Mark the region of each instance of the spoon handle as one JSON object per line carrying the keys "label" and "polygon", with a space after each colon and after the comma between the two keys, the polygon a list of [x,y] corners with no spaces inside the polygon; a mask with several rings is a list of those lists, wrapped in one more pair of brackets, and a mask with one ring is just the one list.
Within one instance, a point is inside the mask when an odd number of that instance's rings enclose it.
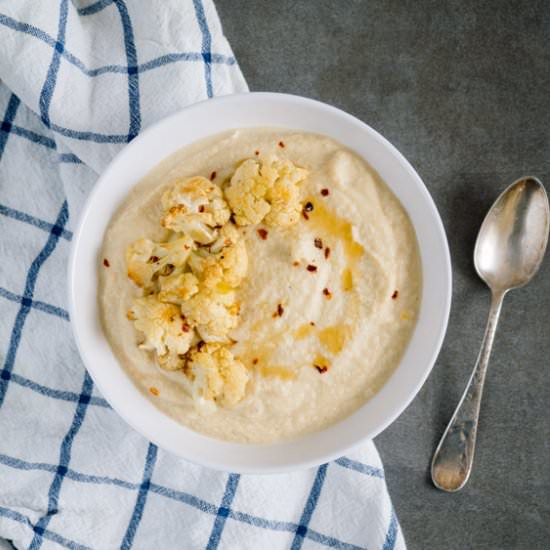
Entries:
{"label": "spoon handle", "polygon": [[465,391],[449,423],[433,456],[431,471],[432,479],[436,487],[445,491],[452,492],[460,490],[466,483],[470,475],[473,461],[482,394],[487,368],[505,292],[501,291],[493,291],[489,316],[481,348],[474,368]]}

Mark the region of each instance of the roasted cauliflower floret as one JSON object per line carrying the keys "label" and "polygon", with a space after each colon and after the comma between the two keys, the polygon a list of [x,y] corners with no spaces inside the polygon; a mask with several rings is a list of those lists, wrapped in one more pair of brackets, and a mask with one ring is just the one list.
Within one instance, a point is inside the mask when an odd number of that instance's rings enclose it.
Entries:
{"label": "roasted cauliflower floret", "polygon": [[301,208],[298,185],[307,177],[308,173],[305,169],[296,167],[291,161],[279,159],[273,155],[263,161],[248,159],[239,166],[232,177],[229,185],[225,190],[225,195],[230,206],[235,215],[235,220],[238,225],[258,224],[265,218],[266,223],[273,226],[290,226],[298,221]]}
{"label": "roasted cauliflower floret", "polygon": [[190,258],[190,266],[192,271],[199,280],[202,286],[209,289],[216,289],[219,284],[220,291],[231,290],[231,287],[223,284],[223,268],[214,255],[209,254],[205,249],[199,251]]}
{"label": "roasted cauliflower floret", "polygon": [[271,183],[261,174],[261,163],[253,159],[247,159],[236,170],[231,179],[229,186],[225,188],[225,195],[230,207],[234,214],[236,223],[241,226],[260,223],[267,214],[271,207],[265,198]]}
{"label": "roasted cauliflower floret", "polygon": [[213,345],[207,345],[198,350],[190,351],[187,368],[193,381],[193,395],[196,400],[218,403],[222,405],[231,406],[236,404],[244,398],[249,375],[247,369],[240,361],[236,360],[230,351],[226,348]]}
{"label": "roasted cauliflower floret", "polygon": [[268,178],[274,183],[268,191],[266,197],[271,205],[271,209],[265,218],[265,223],[272,226],[287,227],[296,223],[299,219],[302,208],[300,201],[299,185],[304,181],[308,174],[306,170],[295,166],[291,161],[282,161],[272,158],[264,164],[263,170]]}
{"label": "roasted cauliflower floret", "polygon": [[128,315],[134,322],[135,328],[144,334],[144,340],[139,347],[144,350],[156,352],[161,367],[172,368],[181,368],[184,364],[177,361],[177,357],[186,353],[189,349],[193,341],[194,335],[192,327],[182,314],[178,305],[161,303],[154,294],[135,299]]}
{"label": "roasted cauliflower floret", "polygon": [[225,293],[217,292],[207,288],[202,288],[199,292],[186,301],[181,304],[181,311],[186,318],[196,329],[198,333],[205,342],[210,343],[226,343],[230,341],[227,335],[229,331],[237,325],[239,310],[238,305],[235,301],[235,293],[231,291]]}
{"label": "roasted cauliflower floret", "polygon": [[223,395],[221,400],[222,404],[231,406],[236,404],[243,399],[245,395],[246,385],[249,379],[248,371],[242,362],[234,358],[233,354],[226,347],[222,347],[213,354],[218,363],[218,368],[224,381]]}
{"label": "roasted cauliflower floret", "polygon": [[210,243],[216,238],[217,232],[213,227],[209,227],[204,221],[202,214],[190,213],[185,205],[178,205],[169,208],[164,214],[161,222],[163,226],[172,230],[186,234],[190,236],[196,241],[201,244],[206,244]]}
{"label": "roasted cauliflower floret", "polygon": [[177,232],[185,233],[201,244],[211,243],[217,236],[216,228],[222,226],[229,220],[230,212],[219,186],[204,177],[198,176],[194,177],[181,179],[175,182],[162,196],[162,205],[165,210],[160,225]]}
{"label": "roasted cauliflower floret", "polygon": [[192,273],[187,272],[185,273],[175,273],[167,277],[160,277],[159,280],[160,290],[158,297],[161,302],[170,302],[176,304],[180,304],[187,300],[199,291],[198,280]]}
{"label": "roasted cauliflower floret", "polygon": [[193,240],[187,236],[183,236],[173,241],[162,243],[156,243],[148,239],[140,239],[129,246],[126,253],[127,272],[129,278],[142,288],[150,288],[159,276],[167,276],[176,270],[180,271],[184,268],[190,253],[195,247]]}
{"label": "roasted cauliflower floret", "polygon": [[240,285],[240,284],[247,274],[248,268],[248,255],[244,241],[240,240],[224,249],[218,254],[218,260],[223,269],[223,282],[234,288]]}
{"label": "roasted cauliflower floret", "polygon": [[240,284],[246,275],[248,268],[248,257],[245,244],[234,224],[228,223],[220,229],[219,235],[215,242],[207,249],[202,247],[189,257],[189,264],[193,272],[205,287],[222,292],[227,292]]}

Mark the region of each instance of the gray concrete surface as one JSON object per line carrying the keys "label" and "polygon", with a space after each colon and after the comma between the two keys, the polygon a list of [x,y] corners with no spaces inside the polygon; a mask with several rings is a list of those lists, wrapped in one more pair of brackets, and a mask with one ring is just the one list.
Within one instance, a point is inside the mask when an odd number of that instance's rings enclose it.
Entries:
{"label": "gray concrete surface", "polygon": [[550,186],[550,3],[542,1],[409,1],[397,0],[355,1],[273,1],[216,0],[224,28],[252,90],[282,91],[312,97],[338,106],[367,122],[395,144],[417,169],[438,206],[447,231],[452,255],[454,280],[453,305],[447,338],[432,374],[410,408],[376,440],[384,461],[389,485],[410,549],[550,549],[550,263],[548,256],[532,285],[509,295],[506,301],[486,385],[474,473],[468,485],[460,494],[448,495],[433,489],[428,476],[431,454],[458,400],[476,358],[488,309],[489,294],[474,273],[471,257],[477,229],[494,198],[509,183],[525,173],[535,174]]}

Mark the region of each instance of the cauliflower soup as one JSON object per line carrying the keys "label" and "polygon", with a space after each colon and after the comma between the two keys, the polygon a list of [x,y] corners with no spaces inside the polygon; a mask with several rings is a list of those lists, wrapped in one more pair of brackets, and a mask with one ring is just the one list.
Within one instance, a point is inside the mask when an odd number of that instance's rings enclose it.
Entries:
{"label": "cauliflower soup", "polygon": [[414,329],[421,297],[421,266],[415,232],[403,207],[376,173],[356,154],[326,136],[281,129],[241,129],[218,135],[186,147],[162,162],[139,182],[110,222],[98,262],[100,273],[99,298],[103,328],[115,355],[135,382],[163,412],[192,429],[216,438],[245,443],[274,443],[317,431],[350,415],[377,392],[398,365]]}

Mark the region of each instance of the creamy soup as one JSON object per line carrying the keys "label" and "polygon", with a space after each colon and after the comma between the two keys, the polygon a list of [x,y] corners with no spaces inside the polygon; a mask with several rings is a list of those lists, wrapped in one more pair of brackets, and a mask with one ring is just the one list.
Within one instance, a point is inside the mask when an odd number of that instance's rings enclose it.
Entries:
{"label": "creamy soup", "polygon": [[[104,330],[117,358],[138,386],[163,412],[192,429],[217,438],[244,443],[274,443],[326,428],[354,412],[378,391],[398,365],[414,329],[421,297],[421,268],[415,232],[404,208],[372,168],[352,151],[326,136],[279,129],[241,129],[218,135],[184,148],[164,161],[137,184],[110,223],[98,263],[100,272],[99,299]],[[308,172],[298,184],[300,214],[284,227],[260,223],[239,225],[239,216],[231,216],[246,247],[248,262],[247,274],[233,291],[238,303],[238,322],[229,332],[226,347],[246,370],[245,394],[237,403],[204,407],[190,389],[190,375],[187,369],[168,370],[161,368],[153,352],[139,347],[144,337],[127,315],[133,301],[145,291],[128,278],[127,248],[138,239],[166,240],[166,227],[161,226],[163,192],[178,178],[202,176],[223,190],[230,184],[232,175],[245,158],[260,161],[275,156]],[[194,333],[194,344],[202,337]]]}

